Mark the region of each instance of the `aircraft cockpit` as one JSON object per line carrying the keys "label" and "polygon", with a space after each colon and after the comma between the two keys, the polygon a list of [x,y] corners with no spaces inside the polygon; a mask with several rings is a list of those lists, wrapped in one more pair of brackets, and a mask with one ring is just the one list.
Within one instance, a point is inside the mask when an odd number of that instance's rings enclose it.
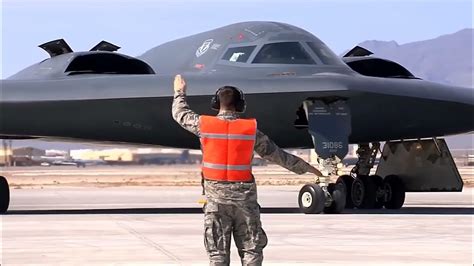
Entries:
{"label": "aircraft cockpit", "polygon": [[282,41],[278,42],[272,42],[255,45],[242,44],[231,46],[224,52],[220,63],[226,63],[252,64],[254,66],[270,64],[303,65],[334,65],[338,66],[345,65],[343,61],[326,46],[321,42],[310,41],[306,42],[302,41]]}

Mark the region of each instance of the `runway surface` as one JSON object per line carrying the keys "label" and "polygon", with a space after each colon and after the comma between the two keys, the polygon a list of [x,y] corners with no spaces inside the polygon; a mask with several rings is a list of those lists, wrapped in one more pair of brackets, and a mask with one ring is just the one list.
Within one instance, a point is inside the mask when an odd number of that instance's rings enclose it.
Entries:
{"label": "runway surface", "polygon": [[[78,168],[70,166],[36,167],[22,167],[0,168],[0,175],[6,176],[11,186],[21,188],[34,186],[38,187],[55,186],[103,187],[114,186],[166,186],[199,185],[201,180],[201,173],[199,165],[163,165],[157,166],[148,165],[144,166],[89,166],[85,168]],[[260,185],[300,185],[305,184],[314,180],[314,175],[310,174],[298,175],[276,165],[270,165],[266,166],[256,166],[251,169],[256,178],[256,182]],[[474,186],[474,166],[459,166],[458,169],[464,181],[465,186]],[[347,166],[343,171],[348,174],[353,166]],[[332,182],[335,182],[337,177],[334,176]],[[372,174],[376,173],[374,168]]]}
{"label": "runway surface", "polygon": [[[207,265],[207,258],[203,246],[203,223],[200,211],[200,187],[118,187],[100,188],[58,187],[12,189],[11,211],[6,215],[0,217],[2,224],[2,253],[0,259],[3,265],[28,264],[46,264],[50,265],[69,264],[82,265],[101,264],[166,265]],[[262,222],[270,241],[265,250],[265,265],[291,265],[299,263],[310,265],[378,265],[382,264],[451,265],[472,265],[473,188],[467,188],[461,193],[408,193],[406,207],[401,210],[389,212],[385,210],[369,211],[353,210],[341,215],[306,215],[297,213],[297,196],[300,186],[259,186],[259,199],[262,206]],[[234,245],[232,259],[234,265],[241,265]]]}

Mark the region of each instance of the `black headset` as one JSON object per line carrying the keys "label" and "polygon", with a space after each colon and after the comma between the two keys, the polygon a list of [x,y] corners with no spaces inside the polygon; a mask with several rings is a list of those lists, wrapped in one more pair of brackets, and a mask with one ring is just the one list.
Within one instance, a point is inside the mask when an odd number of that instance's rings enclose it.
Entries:
{"label": "black headset", "polygon": [[236,112],[241,113],[245,112],[246,106],[246,102],[244,97],[244,93],[239,89],[237,87],[231,86],[225,86],[218,89],[213,97],[212,96],[211,103],[211,108],[218,111],[220,109],[220,105],[219,94],[221,90],[226,89],[231,89],[238,95],[238,99],[235,105]]}

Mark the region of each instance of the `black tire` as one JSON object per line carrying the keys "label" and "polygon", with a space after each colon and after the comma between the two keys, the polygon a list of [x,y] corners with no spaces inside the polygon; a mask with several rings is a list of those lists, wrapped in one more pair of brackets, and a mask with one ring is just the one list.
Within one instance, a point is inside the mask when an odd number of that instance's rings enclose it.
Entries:
{"label": "black tire", "polygon": [[361,175],[356,178],[352,184],[351,195],[354,206],[360,209],[371,209],[375,207],[376,197],[377,186],[373,178],[366,176]]}
{"label": "black tire", "polygon": [[348,175],[342,175],[337,179],[336,183],[340,183],[344,184],[346,193],[346,201],[345,208],[351,209],[355,207],[354,206],[351,195],[352,186],[354,179],[354,178]]}
{"label": "black tire", "polygon": [[8,210],[10,199],[10,195],[9,186],[7,181],[5,177],[1,176],[0,177],[0,214],[4,214]]}
{"label": "black tire", "polygon": [[326,197],[324,192],[319,185],[315,184],[305,184],[301,189],[299,193],[298,200],[300,211],[306,214],[316,214],[320,213],[324,210]]}
{"label": "black tire", "polygon": [[383,178],[377,175],[373,175],[369,177],[372,178],[377,188],[376,189],[376,197],[374,205],[375,210],[376,209],[380,209],[384,207],[385,201],[383,194],[379,193],[377,193],[378,191],[383,189],[384,185],[383,182]]}
{"label": "black tire", "polygon": [[345,185],[341,182],[339,183],[330,183],[328,186],[328,191],[331,195],[333,200],[330,206],[324,208],[324,213],[333,214],[337,214],[342,213],[345,208],[346,202],[346,190]]}
{"label": "black tire", "polygon": [[383,184],[384,184],[384,188],[386,196],[385,197],[385,204],[384,204],[386,209],[399,209],[403,206],[405,199],[406,189],[404,184],[402,180],[398,176],[394,175],[390,175],[385,178]]}

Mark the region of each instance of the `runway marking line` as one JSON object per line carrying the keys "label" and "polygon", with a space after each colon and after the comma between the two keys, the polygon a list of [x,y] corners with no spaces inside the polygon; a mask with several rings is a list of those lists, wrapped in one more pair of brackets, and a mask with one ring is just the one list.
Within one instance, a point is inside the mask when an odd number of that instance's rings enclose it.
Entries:
{"label": "runway marking line", "polygon": [[172,253],[168,251],[160,245],[152,240],[141,234],[131,227],[122,222],[116,222],[116,224],[120,227],[124,229],[128,232],[148,245],[164,254],[169,258],[177,262],[178,263],[180,263],[179,259],[173,254]]}

